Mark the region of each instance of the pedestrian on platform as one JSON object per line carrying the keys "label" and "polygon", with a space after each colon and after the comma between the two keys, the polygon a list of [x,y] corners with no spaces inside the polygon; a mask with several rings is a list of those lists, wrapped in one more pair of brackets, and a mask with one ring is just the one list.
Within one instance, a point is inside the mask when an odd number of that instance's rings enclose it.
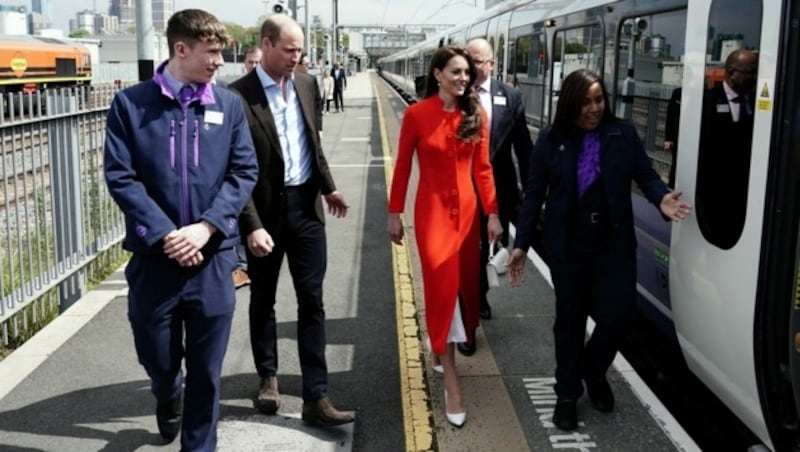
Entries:
{"label": "pedestrian on platform", "polygon": [[245,73],[249,72],[259,65],[262,56],[262,52],[260,48],[256,46],[252,46],[254,47],[250,47],[246,50],[244,63],[245,67]]}
{"label": "pedestrian on platform", "polygon": [[476,69],[465,49],[446,45],[438,49],[431,59],[427,80],[427,97],[407,109],[403,118],[389,202],[388,231],[392,242],[401,245],[404,234],[401,216],[405,208],[405,201],[414,153],[416,152],[420,172],[414,210],[416,239],[423,273],[426,323],[433,354],[441,363],[444,375],[446,415],[448,422],[457,427],[464,425],[466,414],[455,368],[454,343],[467,341],[466,332],[475,330],[479,322],[478,306],[479,284],[478,266],[480,237],[478,197],[488,217],[488,232],[490,240],[496,240],[502,233],[488,153],[488,123],[471,82],[476,78]]}
{"label": "pedestrian on platform", "polygon": [[339,61],[336,61],[331,73],[334,81],[333,95],[335,107],[337,113],[340,111],[344,112],[343,91],[347,86],[347,77],[344,69]]}
{"label": "pedestrian on platform", "polygon": [[349,206],[334,184],[317,132],[316,114],[318,93],[312,76],[295,71],[303,46],[303,29],[287,15],[273,15],[261,25],[262,61],[256,69],[229,86],[243,97],[246,115],[255,144],[257,157],[262,168],[257,186],[241,217],[242,232],[247,238],[249,267],[251,276],[250,325],[251,345],[260,385],[254,404],[261,413],[274,414],[279,409],[277,334],[275,311],[277,285],[283,259],[287,257],[297,297],[298,311],[297,337],[303,384],[303,400],[302,417],[306,422],[326,426],[353,422],[353,416],[335,409],[328,397],[328,374],[325,354],[326,342],[322,289],[327,262],[325,218],[321,197],[325,198],[329,213],[337,218],[345,217]]}
{"label": "pedestrian on platform", "polygon": [[[516,220],[522,197],[522,190],[527,180],[529,158],[533,147],[527,127],[521,93],[515,88],[492,77],[492,73],[495,63],[492,47],[484,38],[477,38],[468,42],[466,47],[476,67],[477,76],[473,83],[477,90],[481,105],[487,114],[489,125],[489,158],[492,166],[499,211],[499,218],[504,232],[497,244],[489,242],[485,221],[481,221],[481,251],[479,263],[480,275],[480,318],[486,320],[491,319],[492,313],[487,297],[489,286],[487,275],[487,263],[491,246],[510,246],[508,239],[509,223]],[[474,354],[476,347],[474,331],[467,331],[467,342],[459,343],[458,348],[461,353],[468,356]],[[519,175],[514,160],[515,155],[518,163]]]}
{"label": "pedestrian on platform", "polygon": [[322,94],[325,104],[325,114],[330,114],[330,106],[333,99],[333,80],[330,69],[324,69],[322,80],[322,88],[323,94]]}
{"label": "pedestrian on platform", "polygon": [[[222,49],[230,39],[222,23],[206,11],[191,9],[176,12],[168,21],[166,32],[170,58],[158,67],[154,78],[119,92],[114,99],[107,118],[104,164],[106,181],[111,195],[126,216],[125,248],[133,253],[125,271],[129,286],[128,311],[138,358],[151,379],[151,390],[156,399],[156,420],[161,436],[172,442],[182,425],[181,451],[212,451],[216,448],[221,368],[229,337],[235,300],[231,273],[236,263],[234,245],[239,242],[238,218],[255,184],[258,170],[252,139],[246,125],[241,102],[235,94],[212,83],[215,72],[223,64]],[[180,368],[185,355],[186,378]]]}
{"label": "pedestrian on platform", "polygon": [[[556,361],[555,388],[557,400],[552,422],[561,430],[577,429],[577,401],[584,391],[583,381],[594,408],[602,412],[612,411],[615,397],[605,375],[615,356],[626,324],[634,310],[636,275],[635,241],[630,186],[635,181],[647,199],[659,208],[666,220],[679,221],[691,212],[691,205],[680,200],[681,192],[671,192],[655,172],[633,125],[615,118],[607,107],[609,98],[599,75],[580,68],[568,75],[563,82],[553,124],[541,132],[535,145],[530,166],[530,175],[523,202],[514,247],[508,262],[510,285],[519,285],[522,281],[526,252],[532,243],[542,206],[546,204],[543,221],[543,253],[551,273],[556,299],[556,314],[554,328]],[[584,344],[587,314],[592,315],[596,325],[590,339]]]}

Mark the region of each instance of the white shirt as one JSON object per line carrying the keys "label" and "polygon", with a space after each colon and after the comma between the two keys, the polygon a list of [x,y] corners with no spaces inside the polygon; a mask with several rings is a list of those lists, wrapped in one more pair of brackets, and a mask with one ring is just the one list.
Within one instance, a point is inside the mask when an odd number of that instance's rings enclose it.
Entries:
{"label": "white shirt", "polygon": [[487,78],[482,84],[477,87],[478,93],[480,100],[481,105],[485,111],[490,124],[491,124],[492,108],[491,83],[491,79]]}
{"label": "white shirt", "polygon": [[311,154],[301,107],[293,84],[294,76],[287,78],[286,98],[284,98],[279,85],[258,65],[255,69],[260,80],[270,107],[278,134],[284,161],[284,186],[297,186],[307,182],[311,175]]}
{"label": "white shirt", "polygon": [[[739,122],[740,114],[740,110],[741,102],[744,102],[744,99],[739,96],[727,83],[728,82],[723,81],[723,88],[727,97],[731,115],[733,122]],[[740,98],[739,101],[733,101],[737,98]]]}

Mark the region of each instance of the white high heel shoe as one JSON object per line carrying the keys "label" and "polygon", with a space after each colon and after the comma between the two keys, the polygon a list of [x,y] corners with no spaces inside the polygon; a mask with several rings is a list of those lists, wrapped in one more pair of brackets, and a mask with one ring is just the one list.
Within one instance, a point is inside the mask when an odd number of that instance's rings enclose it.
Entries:
{"label": "white high heel shoe", "polygon": [[466,419],[466,412],[455,413],[451,413],[447,412],[447,392],[446,389],[444,393],[445,401],[445,412],[447,420],[450,424],[460,429],[465,423]]}
{"label": "white high heel shoe", "polygon": [[426,346],[431,356],[431,362],[432,368],[434,372],[439,374],[443,374],[443,367],[440,362],[440,364],[434,364],[434,360],[436,356],[433,352],[431,343],[430,338],[426,338]]}

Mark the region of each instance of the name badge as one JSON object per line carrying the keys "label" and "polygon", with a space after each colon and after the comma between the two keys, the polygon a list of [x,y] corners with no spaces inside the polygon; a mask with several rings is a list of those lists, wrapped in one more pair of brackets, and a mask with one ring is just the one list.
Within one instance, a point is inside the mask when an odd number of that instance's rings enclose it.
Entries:
{"label": "name badge", "polygon": [[206,124],[222,124],[224,117],[224,113],[220,111],[206,111],[204,119]]}
{"label": "name badge", "polygon": [[493,97],[493,103],[496,105],[502,106],[506,106],[507,105],[507,101],[506,97],[500,96],[497,96]]}
{"label": "name badge", "polygon": [[717,104],[716,107],[717,113],[730,113],[730,106],[727,104]]}

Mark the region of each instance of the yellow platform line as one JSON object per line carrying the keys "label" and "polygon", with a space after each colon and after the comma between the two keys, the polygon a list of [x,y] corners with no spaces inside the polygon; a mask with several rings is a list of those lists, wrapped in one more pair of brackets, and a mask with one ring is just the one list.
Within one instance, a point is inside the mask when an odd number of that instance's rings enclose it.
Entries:
{"label": "yellow platform line", "polygon": [[[433,414],[430,407],[420,346],[419,327],[413,285],[413,278],[407,246],[392,244],[392,253],[394,276],[400,381],[406,447],[405,451],[421,451],[432,450],[434,445]],[[393,167],[385,120],[376,84],[372,84],[377,105],[387,190],[387,198],[391,185]]]}

